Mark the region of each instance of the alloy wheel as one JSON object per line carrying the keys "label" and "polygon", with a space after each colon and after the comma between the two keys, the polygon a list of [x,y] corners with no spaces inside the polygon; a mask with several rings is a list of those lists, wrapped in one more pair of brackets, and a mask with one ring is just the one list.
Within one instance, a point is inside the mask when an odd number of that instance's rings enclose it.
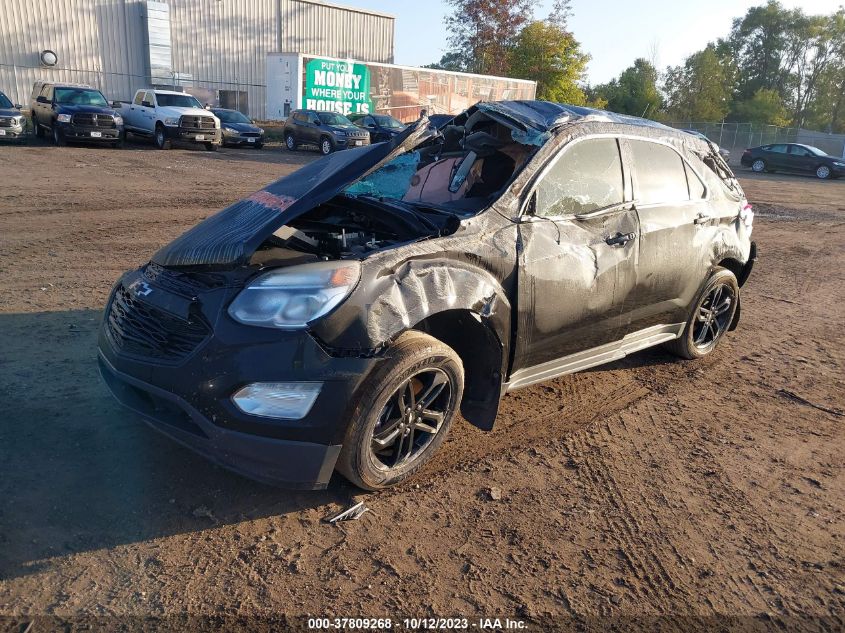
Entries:
{"label": "alloy wheel", "polygon": [[418,458],[437,434],[447,416],[452,398],[452,383],[446,372],[438,368],[426,368],[409,377],[394,393],[383,408],[373,429],[370,448],[377,466],[382,469],[391,469],[405,465]]}
{"label": "alloy wheel", "polygon": [[328,139],[324,139],[322,142],[321,147],[322,153],[325,155],[331,153],[332,147],[331,143]]}
{"label": "alloy wheel", "polygon": [[693,344],[700,350],[705,350],[715,345],[730,325],[729,321],[732,315],[735,298],[732,288],[724,284],[718,284],[711,289],[699,305],[693,329]]}
{"label": "alloy wheel", "polygon": [[825,179],[829,178],[830,174],[830,168],[825,165],[817,167],[816,174],[819,179]]}
{"label": "alloy wheel", "polygon": [[756,159],[752,164],[752,170],[756,172],[761,172],[765,170],[765,162],[760,159]]}
{"label": "alloy wheel", "polygon": [[294,150],[295,148],[295,140],[293,136],[291,135],[287,135],[285,141],[286,141],[286,145],[289,150]]}

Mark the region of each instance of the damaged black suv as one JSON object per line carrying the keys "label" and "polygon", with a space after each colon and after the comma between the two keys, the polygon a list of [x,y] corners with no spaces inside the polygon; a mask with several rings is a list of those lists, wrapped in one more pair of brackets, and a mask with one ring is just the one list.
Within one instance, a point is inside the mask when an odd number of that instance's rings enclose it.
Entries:
{"label": "damaged black suv", "polygon": [[261,481],[303,488],[325,488],[335,468],[363,489],[377,489],[400,482],[416,472],[441,445],[457,412],[480,429],[492,429],[502,395],[510,390],[614,360],[659,343],[690,360],[710,354],[739,318],[740,292],[755,259],[751,210],[736,179],[712,143],[649,121],[540,101],[478,103],[436,131],[422,117],[391,141],[324,157],[209,218],[157,252],[149,263],[121,277],[109,298],[98,344],[102,374],[116,397],[159,430],[226,467]]}

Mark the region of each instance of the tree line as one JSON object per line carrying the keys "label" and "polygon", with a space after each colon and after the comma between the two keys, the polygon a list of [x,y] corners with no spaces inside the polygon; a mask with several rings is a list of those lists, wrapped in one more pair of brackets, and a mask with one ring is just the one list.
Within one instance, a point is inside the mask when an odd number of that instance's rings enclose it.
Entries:
{"label": "tree line", "polygon": [[744,16],[734,19],[730,32],[685,59],[682,64],[659,70],[653,62],[641,57],[610,82],[591,86],[585,81],[589,57],[568,27],[571,10],[570,0],[556,0],[549,15],[539,20],[534,17],[537,0],[448,0],[453,11],[446,19],[449,49],[438,62],[428,67],[535,80],[539,99],[604,108],[617,112],[661,120],[714,122],[735,121],[802,127],[832,132],[845,132],[845,7],[826,15],[809,15],[800,8],[786,9],[776,0],[749,9]]}

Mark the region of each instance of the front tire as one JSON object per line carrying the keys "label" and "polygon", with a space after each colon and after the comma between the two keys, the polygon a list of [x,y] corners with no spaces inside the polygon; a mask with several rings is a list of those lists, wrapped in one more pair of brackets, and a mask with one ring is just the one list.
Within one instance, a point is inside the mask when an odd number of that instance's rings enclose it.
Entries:
{"label": "front tire", "polygon": [[38,138],[44,138],[45,134],[43,127],[39,125],[35,117],[32,118],[32,123],[34,130],[35,136]]}
{"label": "front tire", "polygon": [[767,168],[766,162],[762,159],[755,159],[752,163],[751,168],[753,172],[760,173],[765,172]]}
{"label": "front tire", "polygon": [[167,136],[166,132],[163,125],[158,124],[155,129],[154,138],[156,147],[161,150],[165,150],[170,149],[171,143]]}
{"label": "front tire", "polygon": [[816,177],[822,180],[826,180],[831,178],[831,172],[830,168],[826,165],[820,165],[816,170]]}
{"label": "front tire", "polygon": [[681,336],[666,344],[667,349],[680,357],[692,360],[704,357],[713,352],[729,329],[739,304],[739,286],[734,272],[718,266],[711,275],[697,301]]}
{"label": "front tire", "polygon": [[461,401],[464,379],[463,364],[455,351],[437,339],[418,331],[409,331],[400,336],[391,348],[388,356],[367,379],[356,399],[349,426],[337,464],[337,470],[353,483],[361,488],[372,491],[395,485],[413,476],[432,456],[445,439]]}
{"label": "front tire", "polygon": [[64,137],[57,126],[53,126],[52,131],[52,136],[53,144],[58,147],[65,146],[66,142]]}
{"label": "front tire", "polygon": [[319,146],[321,154],[326,155],[330,154],[334,149],[334,145],[329,137],[325,136],[321,137]]}
{"label": "front tire", "polygon": [[217,151],[219,146],[217,144],[213,143],[205,143],[205,147],[206,151],[210,151],[212,152]]}

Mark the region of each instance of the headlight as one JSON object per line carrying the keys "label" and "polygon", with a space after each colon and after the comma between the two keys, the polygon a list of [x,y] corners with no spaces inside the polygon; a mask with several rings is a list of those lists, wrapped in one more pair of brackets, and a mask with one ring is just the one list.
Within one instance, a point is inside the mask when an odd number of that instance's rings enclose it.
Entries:
{"label": "headlight", "polygon": [[163,123],[167,126],[178,126],[179,122],[178,118],[165,118]]}
{"label": "headlight", "polygon": [[261,128],[259,128],[259,132],[261,135],[265,134],[265,130]]}
{"label": "headlight", "polygon": [[71,115],[69,114],[59,114],[57,117],[57,121],[63,123],[69,123],[71,120]]}
{"label": "headlight", "polygon": [[17,126],[22,126],[24,123],[24,117],[22,116],[16,116],[18,117],[13,117],[14,125]]}
{"label": "headlight", "polygon": [[833,164],[834,166],[839,167],[845,167],[845,162],[834,161]]}
{"label": "headlight", "polygon": [[237,130],[234,130],[236,129],[225,126],[224,125],[223,129],[225,132],[232,133],[237,133]]}
{"label": "headlight", "polygon": [[360,278],[360,264],[356,261],[331,261],[300,265],[272,271],[257,278],[247,287],[241,291],[229,307],[228,312],[232,318],[244,324],[265,327],[287,329],[302,329],[310,322],[328,313],[348,297]]}
{"label": "headlight", "polygon": [[334,134],[338,136],[346,136],[347,134],[346,132],[338,130],[334,131]]}
{"label": "headlight", "polygon": [[120,115],[115,115],[114,117],[114,121],[116,125],[123,125],[124,122],[123,119]]}

